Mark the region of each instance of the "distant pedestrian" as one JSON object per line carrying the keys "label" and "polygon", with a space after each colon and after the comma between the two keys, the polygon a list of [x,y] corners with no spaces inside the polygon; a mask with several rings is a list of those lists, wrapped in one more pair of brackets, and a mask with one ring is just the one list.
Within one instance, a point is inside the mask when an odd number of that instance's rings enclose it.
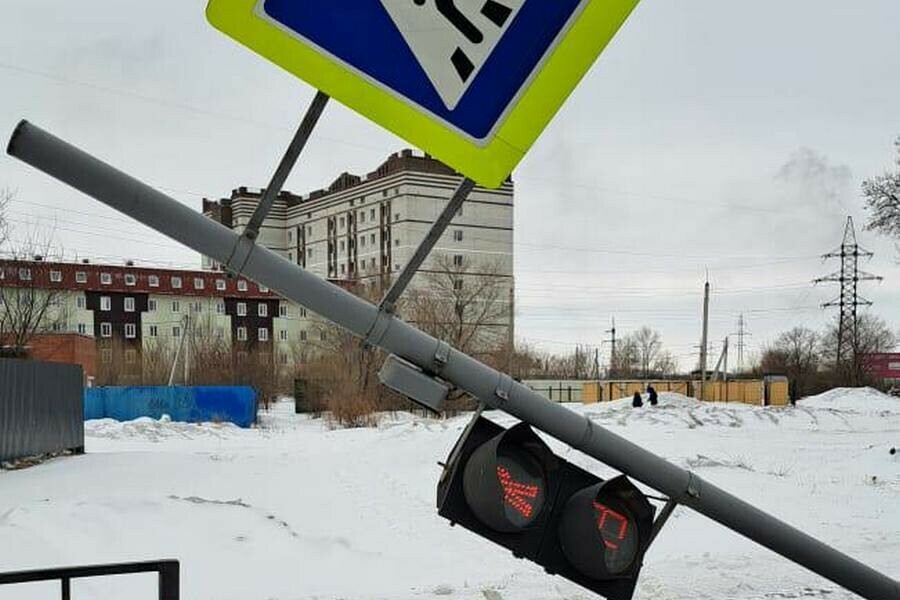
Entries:
{"label": "distant pedestrian", "polygon": [[642,398],[640,392],[635,392],[633,398],[632,404],[633,408],[638,408],[643,406],[643,403]]}
{"label": "distant pedestrian", "polygon": [[649,398],[649,402],[651,406],[657,406],[658,402],[658,395],[656,391],[651,384],[647,386],[647,391]]}

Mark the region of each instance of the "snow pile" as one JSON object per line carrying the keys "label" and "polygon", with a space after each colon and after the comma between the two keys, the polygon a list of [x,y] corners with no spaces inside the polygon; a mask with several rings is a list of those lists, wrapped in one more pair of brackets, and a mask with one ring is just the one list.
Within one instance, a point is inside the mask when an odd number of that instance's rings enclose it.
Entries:
{"label": "snow pile", "polygon": [[800,404],[807,408],[827,409],[861,414],[896,415],[900,415],[900,398],[888,395],[872,388],[837,388],[818,395],[805,398],[800,400]]}
{"label": "snow pile", "polygon": [[[30,469],[0,473],[0,571],[63,565],[175,557],[182,561],[182,596],[194,600],[432,599],[467,600],[586,600],[594,595],[438,518],[434,502],[439,467],[467,423],[468,416],[442,420],[401,413],[382,415],[376,429],[332,430],[323,420],[294,415],[291,403],[280,403],[263,412],[255,430],[215,424],[194,425],[145,419],[129,423],[94,421],[86,424],[87,455],[55,460]],[[629,399],[593,406],[568,405],[612,431],[634,441],[895,577],[900,577],[900,454],[890,455],[889,448],[900,446],[900,412],[878,413],[834,408],[842,404],[876,404],[874,392],[856,389],[809,399],[798,407],[766,408],[736,404],[707,404],[673,394],[660,394],[660,406],[632,410]],[[855,597],[687,509],[678,508],[647,556],[636,599],[725,598],[743,600],[808,597],[847,600]],[[154,579],[150,576],[87,580],[74,584],[73,596],[98,600],[154,598]],[[33,600],[59,595],[56,584],[0,589],[1,600]],[[609,469],[551,439],[554,451],[604,477]],[[508,426],[516,421],[493,410],[486,416]]]}

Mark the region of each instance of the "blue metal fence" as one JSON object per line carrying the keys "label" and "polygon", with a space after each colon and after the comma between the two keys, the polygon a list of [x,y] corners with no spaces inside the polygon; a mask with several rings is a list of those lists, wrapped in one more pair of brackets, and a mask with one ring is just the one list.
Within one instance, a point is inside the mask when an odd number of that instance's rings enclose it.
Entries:
{"label": "blue metal fence", "polygon": [[144,417],[158,419],[168,414],[174,421],[193,422],[230,422],[242,427],[249,427],[256,421],[257,397],[254,389],[246,386],[131,386],[127,387],[101,387],[85,389],[84,400],[85,419],[109,418],[121,421],[126,421]]}

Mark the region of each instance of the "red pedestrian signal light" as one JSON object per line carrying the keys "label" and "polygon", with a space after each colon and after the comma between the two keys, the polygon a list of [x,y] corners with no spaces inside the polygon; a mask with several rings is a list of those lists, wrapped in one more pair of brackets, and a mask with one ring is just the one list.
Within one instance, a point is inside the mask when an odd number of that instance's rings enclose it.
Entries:
{"label": "red pedestrian signal light", "polygon": [[623,476],[604,481],[554,455],[547,445],[524,423],[505,429],[480,416],[469,426],[452,451],[438,488],[439,515],[511,550],[517,556],[540,564],[550,573],[558,574],[613,600],[630,600],[651,536],[655,509],[641,492]]}

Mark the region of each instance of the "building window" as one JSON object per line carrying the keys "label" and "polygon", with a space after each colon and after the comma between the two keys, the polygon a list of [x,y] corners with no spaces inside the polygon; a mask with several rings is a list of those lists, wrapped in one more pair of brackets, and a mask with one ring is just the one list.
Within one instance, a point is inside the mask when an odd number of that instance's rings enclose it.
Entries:
{"label": "building window", "polygon": [[101,284],[104,285],[110,285],[112,282],[112,277],[110,273],[101,273],[100,278]]}
{"label": "building window", "polygon": [[238,291],[245,292],[248,290],[248,285],[246,280],[238,280],[237,285],[237,287]]}
{"label": "building window", "polygon": [[219,291],[225,291],[227,286],[226,285],[226,281],[223,279],[217,279],[216,282],[216,289]]}
{"label": "building window", "polygon": [[270,291],[268,287],[262,284],[258,284],[259,291],[262,293],[267,293]]}
{"label": "building window", "polygon": [[300,317],[302,318],[306,318],[307,316],[307,312],[306,308],[302,307],[299,309]]}
{"label": "building window", "polygon": [[156,275],[149,275],[148,278],[148,283],[150,287],[159,287],[159,277]]}
{"label": "building window", "polygon": [[132,297],[125,297],[124,300],[124,312],[135,312],[135,299]]}
{"label": "building window", "polygon": [[400,239],[398,238],[396,239],[395,240],[395,246],[398,247],[400,246]]}
{"label": "building window", "polygon": [[180,302],[178,301],[173,301],[172,304],[172,312],[180,312]]}
{"label": "building window", "polygon": [[370,268],[374,269],[376,265],[376,260],[374,257],[370,259]]}
{"label": "building window", "polygon": [[126,274],[124,277],[125,284],[128,286],[135,286],[136,284],[136,278],[134,274]]}
{"label": "building window", "polygon": [[237,337],[238,341],[246,341],[247,339],[247,328],[242,326],[237,328]]}
{"label": "building window", "polygon": [[370,234],[370,242],[373,246],[375,243],[375,234],[373,233],[374,234]]}
{"label": "building window", "polygon": [[263,342],[268,341],[269,337],[269,333],[267,328],[258,328],[258,340]]}
{"label": "building window", "polygon": [[222,302],[218,302],[216,305],[216,310],[217,314],[224,314],[225,312],[225,304]]}
{"label": "building window", "polygon": [[216,338],[220,340],[224,339],[225,333],[225,328],[220,326],[216,328]]}
{"label": "building window", "polygon": [[459,267],[463,266],[463,256],[461,255],[454,255],[453,258],[453,265]]}
{"label": "building window", "polygon": [[182,287],[182,281],[181,277],[180,277],[175,276],[171,277],[171,284],[172,288],[179,289]]}
{"label": "building window", "polygon": [[205,286],[204,280],[201,278],[194,278],[194,289],[197,290],[203,290]]}
{"label": "building window", "polygon": [[87,277],[86,272],[76,272],[75,277],[75,279],[76,283],[83,284],[87,282]]}
{"label": "building window", "polygon": [[193,303],[191,307],[193,312],[197,313],[201,313],[203,310],[203,306],[202,302],[198,301]]}
{"label": "building window", "polygon": [[400,221],[401,215],[400,217],[400,213],[395,213],[394,217],[394,221],[395,223],[399,221]]}
{"label": "building window", "polygon": [[288,230],[287,235],[287,239],[290,244],[293,240],[293,232],[292,230]]}
{"label": "building window", "polygon": [[129,349],[125,351],[125,360],[126,364],[132,364],[136,363],[137,355],[137,351],[133,349]]}
{"label": "building window", "polygon": [[108,338],[112,336],[112,323],[101,323],[100,328],[101,337]]}
{"label": "building window", "polygon": [[341,240],[339,245],[340,249],[341,252],[345,251],[346,245],[345,240]]}
{"label": "building window", "polygon": [[180,338],[181,336],[181,328],[177,326],[176,326],[172,328],[172,337],[175,338]]}
{"label": "building window", "polygon": [[312,258],[313,256],[313,248],[308,248],[307,251],[307,256],[308,258]]}
{"label": "building window", "polygon": [[370,220],[374,222],[375,220],[375,210],[373,207],[370,211]]}
{"label": "building window", "polygon": [[125,338],[132,339],[136,338],[136,325],[133,323],[125,323]]}
{"label": "building window", "polygon": [[323,342],[327,341],[327,334],[324,330],[320,332],[320,340]]}
{"label": "building window", "polygon": [[87,328],[85,324],[80,322],[77,326],[77,330],[78,334],[82,335],[86,335],[87,333]]}
{"label": "building window", "polygon": [[86,308],[86,300],[84,296],[78,296],[76,299],[76,308],[78,309],[82,309],[82,310]]}
{"label": "building window", "polygon": [[111,311],[111,298],[104,296],[100,298],[100,310],[106,312]]}
{"label": "building window", "polygon": [[311,237],[313,233],[313,229],[312,226],[308,226],[307,229],[307,236],[310,237]]}
{"label": "building window", "polygon": [[148,311],[151,312],[156,312],[157,308],[157,301],[154,299],[149,299],[148,302]]}
{"label": "building window", "polygon": [[279,313],[280,317],[285,318],[289,316],[288,307],[286,304],[280,304],[279,307]]}
{"label": "building window", "polygon": [[148,335],[151,337],[158,337],[158,326],[156,325],[150,325],[149,328]]}
{"label": "building window", "polygon": [[364,235],[360,237],[360,242],[359,242],[361,247],[365,247],[366,245],[366,239],[365,235]]}
{"label": "building window", "polygon": [[455,241],[459,242],[463,241],[463,231],[461,230],[454,230],[453,236]]}
{"label": "building window", "polygon": [[238,302],[236,306],[236,311],[238,316],[246,316],[247,314],[247,307],[246,303],[242,302]]}
{"label": "building window", "polygon": [[288,339],[288,334],[287,330],[282,329],[279,333],[279,339],[282,341],[287,341]]}
{"label": "building window", "polygon": [[343,216],[342,215],[339,219],[339,225],[342,230],[345,226],[345,217]]}
{"label": "building window", "polygon": [[288,357],[287,353],[281,352],[279,355],[280,364],[285,365],[289,364],[288,363]]}
{"label": "building window", "polygon": [[258,316],[263,317],[267,317],[268,315],[268,305],[264,303],[260,303],[258,306]]}
{"label": "building window", "polygon": [[365,223],[366,220],[365,211],[361,211],[360,210],[358,219],[359,223]]}
{"label": "building window", "polygon": [[346,265],[345,263],[341,263],[340,266],[340,272],[341,274],[345,274],[346,270]]}
{"label": "building window", "polygon": [[299,336],[301,341],[306,341],[307,339],[307,331],[303,330],[302,329]]}
{"label": "building window", "polygon": [[101,363],[108,364],[112,362],[112,349],[101,349]]}
{"label": "building window", "polygon": [[294,257],[293,252],[289,251],[288,255],[289,259],[289,260],[292,264],[294,261]]}
{"label": "building window", "polygon": [[23,281],[28,281],[32,280],[32,274],[30,268],[20,268],[18,272],[19,279]]}
{"label": "building window", "polygon": [[454,285],[454,290],[459,291],[463,289],[463,283],[462,279],[454,279],[453,283]]}
{"label": "building window", "polygon": [[62,281],[62,271],[52,270],[50,272],[50,281],[56,283],[58,283]]}

